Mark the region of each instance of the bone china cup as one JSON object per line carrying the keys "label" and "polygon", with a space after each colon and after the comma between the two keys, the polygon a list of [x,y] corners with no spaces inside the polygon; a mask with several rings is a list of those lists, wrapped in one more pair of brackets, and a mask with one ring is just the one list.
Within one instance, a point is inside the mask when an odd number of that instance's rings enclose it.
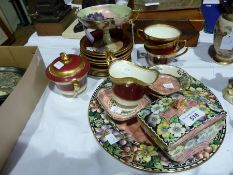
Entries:
{"label": "bone china cup", "polygon": [[85,59],[77,55],[61,53],[59,57],[54,60],[46,69],[45,74],[46,72],[46,75],[50,81],[54,82],[59,92],[66,96],[70,96],[75,97],[86,89],[87,83],[87,75],[90,68],[90,66],[89,62]]}
{"label": "bone china cup", "polygon": [[178,44],[181,42],[186,42],[183,40],[179,40],[179,39],[181,35],[181,31],[176,28],[173,26],[168,25],[164,24],[154,24],[156,25],[151,25],[146,27],[144,30],[140,29],[137,30],[137,34],[143,41],[146,48],[153,49],[153,52],[157,54],[163,55],[164,54],[168,54],[172,52],[176,49],[177,44]]}
{"label": "bone china cup", "polygon": [[159,73],[158,71],[145,68],[138,66],[131,62],[123,60],[117,60],[112,63],[109,68],[109,74],[111,81],[112,79],[113,86],[112,84],[113,95],[112,97],[115,102],[121,107],[126,108],[135,108],[143,97],[145,93],[146,87],[152,84],[157,78]]}

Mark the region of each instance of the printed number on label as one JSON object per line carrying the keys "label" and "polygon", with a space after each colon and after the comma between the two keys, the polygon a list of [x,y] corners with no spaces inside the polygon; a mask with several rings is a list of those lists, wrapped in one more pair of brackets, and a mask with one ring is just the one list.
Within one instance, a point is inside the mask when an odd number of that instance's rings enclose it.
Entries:
{"label": "printed number on label", "polygon": [[193,107],[190,109],[179,117],[179,118],[184,124],[188,126],[192,126],[194,122],[203,117],[204,115],[205,117],[205,112],[202,111],[196,107]]}

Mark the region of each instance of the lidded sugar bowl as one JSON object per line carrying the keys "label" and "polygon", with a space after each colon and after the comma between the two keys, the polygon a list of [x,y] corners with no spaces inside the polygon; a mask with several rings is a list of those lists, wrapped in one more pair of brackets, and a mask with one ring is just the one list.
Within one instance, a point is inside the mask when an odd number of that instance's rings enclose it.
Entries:
{"label": "lidded sugar bowl", "polygon": [[87,75],[90,68],[90,66],[89,62],[85,59],[77,55],[73,54],[60,53],[60,57],[57,58],[47,67],[45,72],[47,77],[50,81],[54,82],[56,86],[58,91],[62,94],[66,96],[76,96],[85,90],[87,86]]}

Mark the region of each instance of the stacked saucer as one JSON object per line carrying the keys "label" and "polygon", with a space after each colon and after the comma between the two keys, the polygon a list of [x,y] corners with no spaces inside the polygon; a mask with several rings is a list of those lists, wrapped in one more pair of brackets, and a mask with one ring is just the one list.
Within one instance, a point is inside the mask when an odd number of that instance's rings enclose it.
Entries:
{"label": "stacked saucer", "polygon": [[[101,41],[102,43],[103,32],[100,30],[96,30],[92,32],[91,33],[94,38],[94,42],[93,43],[89,41],[89,40],[86,35],[81,39],[80,44],[80,52],[82,57],[87,59],[90,63],[91,67],[89,73],[90,75],[98,77],[104,77],[108,76],[108,68],[110,63],[114,60],[119,59],[126,60],[130,60],[131,58],[131,54],[133,47],[133,43],[131,37],[125,35],[123,31],[119,29],[112,29],[111,31],[110,29],[110,34],[114,42],[109,45],[109,49],[104,48],[103,49]],[[116,48],[115,45],[119,49],[111,49],[112,46]]]}

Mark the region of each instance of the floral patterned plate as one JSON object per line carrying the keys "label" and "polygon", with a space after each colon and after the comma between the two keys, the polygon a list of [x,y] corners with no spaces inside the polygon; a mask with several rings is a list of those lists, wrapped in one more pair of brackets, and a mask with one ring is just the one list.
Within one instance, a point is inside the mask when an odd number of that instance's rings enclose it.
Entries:
{"label": "floral patterned plate", "polygon": [[[127,165],[138,169],[150,172],[176,172],[188,170],[198,166],[207,161],[218,149],[222,143],[225,135],[226,129],[226,125],[221,129],[211,143],[202,151],[193,156],[189,159],[183,163],[178,163],[171,160],[167,158],[159,148],[151,142],[150,138],[145,134],[141,128],[139,123],[136,118],[126,122],[117,122],[111,119],[106,111],[102,107],[99,103],[97,99],[97,95],[99,91],[103,88],[107,88],[112,86],[111,80],[107,79],[96,89],[90,101],[88,115],[91,128],[97,140],[100,144],[107,152],[118,160]],[[221,105],[215,95],[206,87],[199,81],[191,77],[191,80],[189,90],[194,91],[198,93],[205,98],[214,103],[221,106]]]}
{"label": "floral patterned plate", "polygon": [[116,104],[116,103],[112,98],[112,88],[103,88],[101,89],[100,89],[97,95],[97,99],[99,102],[108,113],[111,118],[117,121],[125,121],[130,119],[134,117],[136,117],[137,112],[148,105],[151,101],[145,96],[139,101],[138,106],[132,109],[127,109],[123,108]]}

